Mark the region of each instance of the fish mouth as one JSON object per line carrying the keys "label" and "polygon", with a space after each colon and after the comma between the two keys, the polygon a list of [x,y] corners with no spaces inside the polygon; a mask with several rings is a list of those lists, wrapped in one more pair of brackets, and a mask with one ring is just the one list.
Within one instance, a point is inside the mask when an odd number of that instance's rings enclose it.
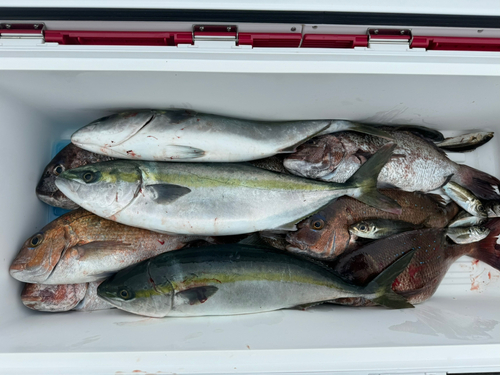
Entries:
{"label": "fish mouth", "polygon": [[67,210],[71,210],[79,208],[79,206],[64,195],[64,194],[60,193],[60,195],[56,196],[56,192],[49,194],[44,193],[36,191],[37,198],[44,203],[51,206],[56,207],[62,208]]}
{"label": "fish mouth", "polygon": [[80,188],[81,188],[82,184],[78,182],[64,178],[58,177],[55,182],[57,188],[61,190],[62,191],[64,190],[69,191],[73,193],[77,193]]}

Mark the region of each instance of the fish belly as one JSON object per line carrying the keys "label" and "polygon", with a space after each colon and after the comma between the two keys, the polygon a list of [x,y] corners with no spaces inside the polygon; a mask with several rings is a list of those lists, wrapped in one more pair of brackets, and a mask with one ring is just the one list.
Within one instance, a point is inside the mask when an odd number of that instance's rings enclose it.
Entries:
{"label": "fish belly", "polygon": [[291,223],[295,223],[306,216],[321,208],[337,196],[336,191],[294,191],[272,190],[242,187],[233,188],[227,187],[217,187],[205,189],[194,188],[191,192],[170,203],[163,204],[154,202],[146,195],[139,195],[134,202],[123,210],[111,217],[111,219],[124,224],[165,233],[187,234],[192,235],[231,235],[249,233],[269,229],[275,229]]}
{"label": "fish belly", "polygon": [[276,154],[283,148],[296,144],[319,131],[327,125],[327,121],[294,122],[273,124],[248,121],[203,114],[198,114],[188,120],[175,124],[170,123],[168,117],[160,116],[124,143],[108,149],[116,156],[131,159],[163,161],[196,162],[237,162],[260,159]]}
{"label": "fish belly", "polygon": [[254,280],[231,283],[221,284],[213,284],[218,288],[217,292],[203,303],[195,304],[190,304],[186,303],[179,297],[174,297],[174,305],[168,316],[192,316],[245,314],[272,311],[295,306],[323,301],[336,298],[342,294],[333,289],[326,286],[321,286],[299,283],[292,283],[277,281]]}

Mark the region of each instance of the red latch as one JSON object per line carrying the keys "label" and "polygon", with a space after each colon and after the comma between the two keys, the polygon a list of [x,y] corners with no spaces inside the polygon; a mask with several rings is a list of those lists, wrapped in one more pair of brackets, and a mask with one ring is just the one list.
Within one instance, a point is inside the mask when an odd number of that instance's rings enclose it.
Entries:
{"label": "red latch", "polygon": [[457,37],[442,37],[414,36],[410,48],[424,48],[427,50],[450,50],[473,51],[493,51],[500,52],[500,38],[479,38]]}
{"label": "red latch", "polygon": [[45,30],[45,41],[71,45],[135,45],[158,46],[176,46],[179,44],[192,44],[192,33],[188,32],[153,32],[149,31],[145,32],[137,31],[138,32],[124,31],[91,31],[59,30],[55,31],[51,30]]}
{"label": "red latch", "polygon": [[299,46],[302,38],[302,34],[286,33],[239,33],[238,37],[239,45],[250,45],[253,47],[286,47],[291,48]]}
{"label": "red latch", "polygon": [[301,47],[310,48],[343,48],[368,47],[368,36],[366,35],[323,34],[305,34],[303,40]]}

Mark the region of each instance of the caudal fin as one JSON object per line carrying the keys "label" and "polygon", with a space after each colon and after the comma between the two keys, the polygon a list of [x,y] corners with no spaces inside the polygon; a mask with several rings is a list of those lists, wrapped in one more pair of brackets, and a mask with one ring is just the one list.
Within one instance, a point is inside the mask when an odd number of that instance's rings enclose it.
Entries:
{"label": "caudal fin", "polygon": [[471,244],[471,251],[467,254],[474,258],[484,262],[489,265],[498,270],[500,270],[500,244],[497,244],[498,236],[500,236],[500,218],[494,218],[485,223],[484,226],[490,229],[490,233],[486,238],[481,241]]}
{"label": "caudal fin", "polygon": [[486,173],[465,165],[461,165],[458,173],[454,174],[451,180],[470,190],[475,195],[480,199],[493,200],[499,200],[500,198],[499,190],[500,180]]}
{"label": "caudal fin", "polygon": [[379,173],[386,163],[390,160],[393,151],[396,146],[394,143],[388,143],[380,148],[372,157],[359,168],[357,172],[346,181],[345,185],[349,185],[355,188],[359,188],[361,192],[355,196],[356,199],[368,205],[382,210],[391,213],[399,215],[402,211],[400,206],[392,199],[378,192],[377,187],[377,181]]}
{"label": "caudal fin", "polygon": [[366,294],[375,294],[375,298],[371,298],[371,301],[378,304],[386,307],[399,309],[402,308],[410,308],[415,307],[402,296],[395,293],[392,289],[392,285],[395,279],[407,268],[411,261],[416,250],[410,250],[385,269],[365,287]]}

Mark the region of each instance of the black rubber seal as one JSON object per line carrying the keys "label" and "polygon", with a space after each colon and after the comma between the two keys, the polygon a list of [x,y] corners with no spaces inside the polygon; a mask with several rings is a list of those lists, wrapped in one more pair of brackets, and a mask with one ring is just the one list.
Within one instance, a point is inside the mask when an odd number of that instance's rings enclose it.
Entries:
{"label": "black rubber seal", "polygon": [[220,10],[149,9],[99,8],[36,8],[0,7],[0,20],[5,21],[22,21],[31,20],[40,22],[61,20],[70,21],[154,21],[189,22],[198,23],[209,22],[232,23],[274,23],[317,24],[367,25],[382,26],[402,26],[413,27],[417,26],[440,27],[462,27],[483,29],[490,28],[500,28],[500,16],[447,15],[427,14],[383,13],[337,12],[293,11]]}

